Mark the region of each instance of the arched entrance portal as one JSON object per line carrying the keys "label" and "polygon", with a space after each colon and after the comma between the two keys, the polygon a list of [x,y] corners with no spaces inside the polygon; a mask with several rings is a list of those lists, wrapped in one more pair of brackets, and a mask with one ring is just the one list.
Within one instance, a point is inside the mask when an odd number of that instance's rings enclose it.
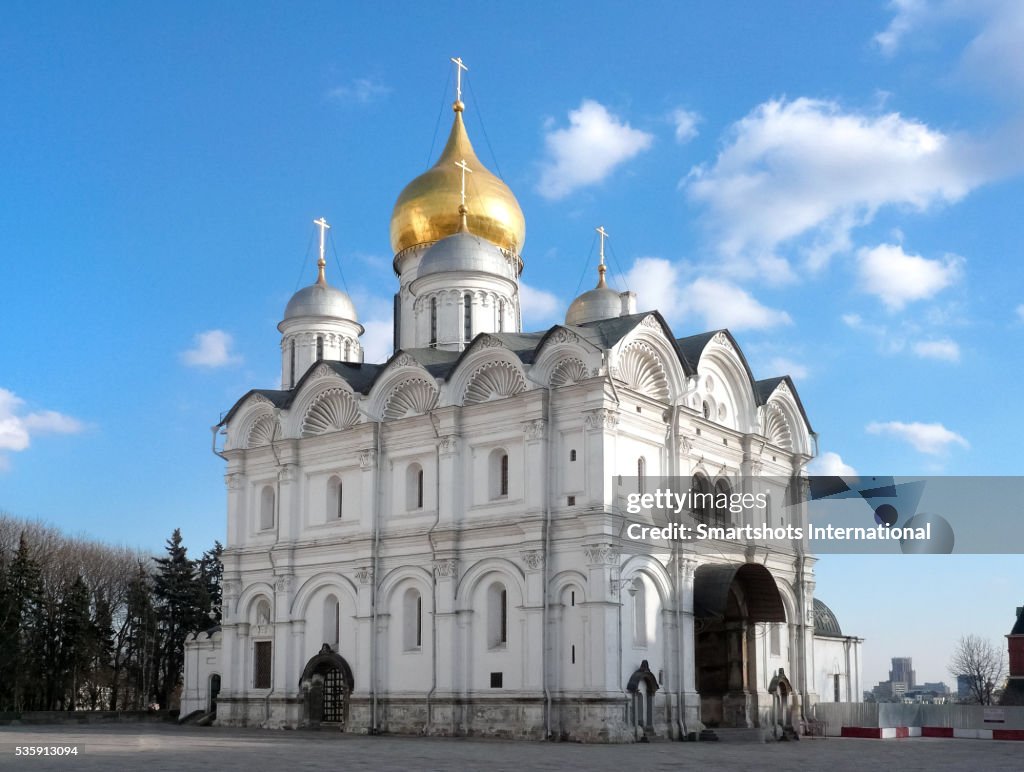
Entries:
{"label": "arched entrance portal", "polygon": [[347,722],[349,696],[354,686],[352,671],[348,663],[325,643],[318,654],[307,663],[300,678],[300,686],[303,696],[303,725],[317,728],[322,722],[344,727]]}
{"label": "arched entrance portal", "polygon": [[728,727],[754,727],[758,721],[757,688],[757,668],[755,622],[786,622],[784,606],[775,581],[770,572],[761,564],[703,565],[696,570],[694,589],[696,687],[701,699],[701,721],[709,726]]}

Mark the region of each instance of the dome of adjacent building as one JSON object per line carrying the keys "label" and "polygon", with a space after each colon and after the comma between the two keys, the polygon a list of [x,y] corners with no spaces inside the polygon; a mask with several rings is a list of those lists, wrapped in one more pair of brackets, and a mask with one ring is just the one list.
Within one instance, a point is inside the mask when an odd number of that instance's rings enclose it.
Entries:
{"label": "dome of adjacent building", "polygon": [[302,317],[329,317],[346,319],[354,322],[358,321],[354,304],[348,294],[319,281],[313,285],[304,288],[295,293],[287,304],[284,315],[284,320]]}
{"label": "dome of adjacent building", "polygon": [[618,317],[623,313],[623,305],[622,296],[613,289],[607,286],[605,279],[605,269],[602,252],[602,261],[598,268],[599,274],[599,282],[595,288],[580,295],[571,303],[567,312],[565,323],[569,325],[578,325],[603,319]]}
{"label": "dome of adjacent building", "polygon": [[409,183],[398,197],[392,215],[390,227],[391,246],[395,254],[409,247],[435,242],[456,233],[460,228],[461,173],[455,164],[464,161],[472,173],[467,176],[467,199],[471,212],[468,217],[468,231],[519,255],[525,239],[525,219],[516,199],[506,184],[484,167],[476,156],[465,129],[461,103],[456,103],[455,119],[448,141],[435,165]]}
{"label": "dome of adjacent building", "polygon": [[439,241],[426,250],[417,269],[417,279],[430,275],[453,272],[471,272],[484,273],[511,278],[510,260],[498,246],[468,231],[460,231]]}
{"label": "dome of adjacent building", "polygon": [[832,637],[843,637],[842,631],[835,615],[829,607],[823,602],[814,597],[813,603],[814,625],[814,634],[819,636]]}

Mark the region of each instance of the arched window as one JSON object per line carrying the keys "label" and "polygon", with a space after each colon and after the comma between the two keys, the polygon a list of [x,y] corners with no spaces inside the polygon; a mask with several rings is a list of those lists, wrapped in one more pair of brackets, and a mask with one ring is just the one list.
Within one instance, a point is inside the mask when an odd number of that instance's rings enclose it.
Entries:
{"label": "arched window", "polygon": [[403,644],[406,651],[419,650],[422,645],[422,596],[415,588],[408,588],[403,595]]}
{"label": "arched window", "polygon": [[260,530],[266,530],[274,527],[275,519],[275,495],[274,488],[270,485],[265,485],[260,492],[259,517],[259,526]]}
{"label": "arched window", "polygon": [[495,448],[490,453],[488,459],[488,495],[491,500],[508,497],[509,492],[509,458],[507,452],[501,448]]}
{"label": "arched window", "polygon": [[629,591],[633,601],[633,646],[638,647],[647,647],[647,596],[645,583],[639,576],[633,579],[632,587]]}
{"label": "arched window", "polygon": [[329,644],[334,651],[338,652],[340,641],[340,604],[337,598],[333,595],[329,595],[324,602],[324,622],[323,627],[324,641],[322,642]]}
{"label": "arched window", "polygon": [[438,306],[437,297],[430,298],[430,345],[437,345],[438,323]]}
{"label": "arched window", "polygon": [[326,506],[326,515],[328,520],[332,518],[337,519],[341,519],[343,514],[343,484],[341,478],[334,474],[328,481],[327,485]]}
{"label": "arched window", "polygon": [[495,582],[488,587],[487,602],[488,624],[488,641],[490,648],[506,647],[508,640],[508,603],[507,590],[501,582]]}
{"label": "arched window", "polygon": [[718,523],[725,524],[731,521],[730,505],[731,489],[729,484],[725,479],[720,479],[716,482],[715,489],[715,518]]}
{"label": "arched window", "polygon": [[577,452],[575,449],[571,449],[570,452],[569,457],[569,461],[574,463],[577,459]]}
{"label": "arched window", "polygon": [[289,360],[290,364],[289,383],[289,387],[294,387],[296,378],[297,360],[295,341],[295,339],[293,338],[289,340]]}
{"label": "arched window", "polygon": [[711,416],[711,408],[709,403],[705,400],[702,404],[702,413],[704,418],[710,420]]}
{"label": "arched window", "polygon": [[638,492],[642,495],[645,491],[646,482],[645,484],[646,470],[646,461],[644,457],[639,457],[637,461]]}
{"label": "arched window", "polygon": [[468,292],[464,294],[464,341],[468,344],[472,338],[473,332],[472,307],[472,295]]}
{"label": "arched window", "polygon": [[407,467],[406,474],[406,508],[410,511],[424,508],[424,479],[422,466],[417,463],[412,463]]}
{"label": "arched window", "polygon": [[321,361],[324,357],[324,339],[322,335],[318,335],[316,339],[316,359]]}
{"label": "arched window", "polygon": [[691,510],[695,520],[702,523],[709,523],[713,512],[714,498],[708,478],[703,474],[699,472],[692,477],[691,492]]}

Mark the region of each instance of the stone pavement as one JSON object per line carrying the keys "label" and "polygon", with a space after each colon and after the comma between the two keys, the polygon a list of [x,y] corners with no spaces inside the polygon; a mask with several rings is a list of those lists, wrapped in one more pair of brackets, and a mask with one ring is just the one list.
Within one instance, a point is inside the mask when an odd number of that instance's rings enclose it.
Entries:
{"label": "stone pavement", "polygon": [[[843,772],[847,770],[985,770],[1024,770],[1024,742],[939,739],[865,740],[831,738],[768,744],[741,742],[674,743],[670,742],[630,745],[590,745],[462,739],[352,736],[331,733],[185,727],[157,724],[60,725],[56,726],[0,727],[0,769],[37,770],[86,770],[90,772],[132,770],[181,772],[194,769],[298,772],[308,770],[443,770],[447,772],[486,770],[586,770],[590,772],[638,772],[686,769],[815,772]],[[77,757],[16,757],[17,745],[78,746]]]}

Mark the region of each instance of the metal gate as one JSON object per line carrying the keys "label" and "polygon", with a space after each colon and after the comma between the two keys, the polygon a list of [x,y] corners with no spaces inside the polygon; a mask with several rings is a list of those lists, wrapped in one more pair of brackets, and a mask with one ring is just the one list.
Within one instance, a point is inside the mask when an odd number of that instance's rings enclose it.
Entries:
{"label": "metal gate", "polygon": [[323,690],[323,705],[321,721],[341,724],[345,724],[347,701],[347,690],[341,670],[337,668],[330,668],[324,673]]}

